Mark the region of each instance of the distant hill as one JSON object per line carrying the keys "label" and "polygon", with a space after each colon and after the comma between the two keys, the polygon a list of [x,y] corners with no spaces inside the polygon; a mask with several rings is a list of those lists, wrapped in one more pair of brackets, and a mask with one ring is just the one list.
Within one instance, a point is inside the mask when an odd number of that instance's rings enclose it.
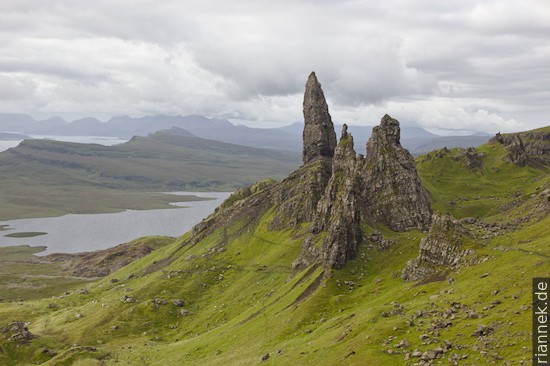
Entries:
{"label": "distant hill", "polygon": [[26,133],[31,131],[39,127],[38,122],[30,116],[25,114],[5,113],[0,113],[0,131],[5,132],[15,132]]}
{"label": "distant hill", "polygon": [[73,212],[96,212],[118,210],[124,207],[116,200],[125,199],[125,204],[130,204],[127,208],[141,206],[128,192],[194,190],[231,190],[268,178],[280,179],[301,163],[299,154],[243,146],[199,138],[181,129],[173,129],[166,132],[158,132],[145,137],[135,137],[126,143],[114,146],[106,146],[94,144],[83,144],[46,140],[26,140],[16,147],[0,153],[0,219],[16,218]]}
{"label": "distant hill", "polygon": [[16,133],[12,133],[0,132],[0,140],[15,140],[30,139],[30,137],[26,135]]}
{"label": "distant hill", "polygon": [[[439,136],[419,127],[410,127],[406,126],[401,128],[401,144],[406,148],[415,156],[429,152],[436,149],[440,149],[444,147],[452,148],[457,147],[476,147],[488,141],[490,135],[483,133],[479,133],[469,136]],[[371,135],[373,126],[349,126],[349,131],[354,135],[354,145],[355,149],[358,153],[365,154],[365,147],[367,142]],[[293,124],[279,128],[281,130],[293,134],[295,143],[299,146],[302,137],[303,123],[297,122]],[[343,125],[335,125],[335,128],[338,138]]]}
{"label": "distant hill", "polygon": [[102,122],[94,118],[84,118],[69,123],[57,117],[44,121],[36,121],[27,115],[11,114],[0,114],[0,131],[45,135],[76,136],[105,136],[127,138],[134,136],[146,136],[151,133],[176,127],[187,130],[198,137],[252,147],[291,151],[300,151],[300,139],[288,132],[278,129],[262,129],[243,126],[236,126],[224,119],[210,119],[201,115],[173,116],[160,115],[135,118],[127,116],[112,117],[108,122]]}
{"label": "distant hill", "polygon": [[[169,129],[173,127],[184,129],[198,137],[246,146],[296,152],[300,153],[303,126],[303,122],[299,122],[278,128],[262,129],[236,125],[225,119],[208,118],[200,115],[174,116],[159,115],[135,118],[127,116],[116,116],[106,122],[102,122],[94,118],[83,118],[69,123],[58,117],[54,117],[44,121],[35,121],[29,115],[15,114],[0,114],[0,131],[45,135],[76,136],[102,136],[117,137],[129,139],[133,136],[146,136],[151,133]],[[401,128],[402,142],[403,146],[410,150],[413,155],[418,155],[441,147],[475,147],[487,141],[489,135],[478,133],[472,136],[438,136],[419,127],[405,127]],[[350,126],[350,131],[355,135],[355,149],[364,155],[366,143],[372,132],[372,126]],[[342,125],[336,125],[336,133],[340,134]]]}

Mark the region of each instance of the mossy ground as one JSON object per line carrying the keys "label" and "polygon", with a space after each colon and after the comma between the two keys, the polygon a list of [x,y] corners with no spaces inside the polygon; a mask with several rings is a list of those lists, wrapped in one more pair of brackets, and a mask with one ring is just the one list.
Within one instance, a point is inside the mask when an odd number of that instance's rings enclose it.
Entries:
{"label": "mossy ground", "polygon": [[[196,245],[183,245],[189,234],[103,279],[87,285],[87,293],[75,292],[55,298],[0,304],[0,319],[29,321],[29,331],[41,337],[20,345],[0,338],[0,364],[97,365],[343,365],[409,365],[419,359],[405,361],[403,351],[395,345],[404,338],[411,344],[405,351],[434,349],[448,341],[453,345],[445,357],[456,353],[460,358],[457,364],[478,365],[529,362],[531,342],[531,278],[550,276],[550,217],[532,217],[512,231],[477,241],[476,256],[488,258],[482,264],[446,271],[438,278],[420,284],[402,281],[401,272],[408,260],[417,256],[419,241],[426,234],[415,231],[397,234],[383,227],[376,228],[387,238],[395,238],[395,244],[384,250],[361,247],[358,256],[344,267],[329,274],[316,267],[293,273],[290,266],[298,256],[308,229],[307,224],[292,230],[269,231],[268,224],[275,214],[272,210],[243,231],[237,225],[216,231]],[[470,171],[449,156],[419,160],[419,172],[432,197],[436,210],[460,217],[475,216],[487,221],[512,220],[537,205],[537,188],[549,182],[547,171],[528,167],[522,168],[500,161],[503,152],[499,146],[486,145],[480,149],[487,152],[482,169]],[[438,335],[433,333],[433,325],[446,320],[445,313],[453,307],[456,311],[451,325],[437,329]],[[495,330],[483,338],[472,335],[479,324],[490,325]],[[520,199],[511,210],[502,211],[503,204]],[[184,299],[184,308],[173,305],[171,299]],[[167,305],[155,305],[154,299],[167,299]],[[41,353],[42,348],[54,351],[56,356]],[[368,235],[373,229],[365,225],[364,230]],[[422,334],[428,334],[427,340],[420,340]],[[56,308],[47,308],[54,301]]]}

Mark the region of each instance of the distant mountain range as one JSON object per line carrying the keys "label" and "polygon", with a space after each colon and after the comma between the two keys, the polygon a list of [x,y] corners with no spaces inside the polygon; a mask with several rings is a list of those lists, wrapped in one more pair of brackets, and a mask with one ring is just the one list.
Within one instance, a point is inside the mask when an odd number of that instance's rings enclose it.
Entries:
{"label": "distant mountain range", "polygon": [[[253,128],[234,124],[227,120],[223,119],[208,118],[200,115],[174,116],[159,115],[135,118],[127,116],[114,117],[106,122],[102,122],[92,117],[88,117],[68,122],[59,117],[53,117],[46,120],[38,121],[25,114],[0,114],[0,131],[36,135],[79,136],[105,136],[129,139],[134,136],[146,136],[151,133],[176,127],[186,130],[197,137],[246,146],[296,152],[301,151],[301,146],[303,123],[299,122],[279,128]],[[477,146],[487,141],[489,136],[477,133],[470,136],[440,136],[429,132],[419,127],[401,127],[401,144],[414,155],[419,155],[443,147],[462,147]],[[372,130],[372,126],[350,126],[349,128],[355,139],[355,148],[360,153],[365,153],[365,147]],[[341,129],[341,125],[336,125],[337,134]]]}

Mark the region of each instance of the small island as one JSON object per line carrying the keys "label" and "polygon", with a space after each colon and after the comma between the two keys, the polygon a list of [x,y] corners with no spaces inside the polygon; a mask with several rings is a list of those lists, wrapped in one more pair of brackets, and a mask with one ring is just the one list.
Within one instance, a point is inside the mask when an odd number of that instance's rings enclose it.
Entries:
{"label": "small island", "polygon": [[47,235],[47,233],[45,232],[15,232],[17,233],[12,233],[4,235],[4,237],[17,238],[27,238],[39,236],[43,235]]}

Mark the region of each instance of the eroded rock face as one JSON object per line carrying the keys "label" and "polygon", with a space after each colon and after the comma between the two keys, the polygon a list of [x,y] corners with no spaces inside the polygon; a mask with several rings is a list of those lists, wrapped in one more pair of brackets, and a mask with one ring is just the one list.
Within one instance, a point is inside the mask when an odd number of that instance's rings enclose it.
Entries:
{"label": "eroded rock face", "polygon": [[270,225],[271,229],[277,230],[294,227],[301,223],[313,221],[317,210],[317,205],[323,194],[331,176],[332,166],[331,161],[319,160],[303,166],[296,171],[292,173],[273,190],[271,195],[273,204],[277,206],[275,215]]}
{"label": "eroded rock face", "polygon": [[537,130],[519,133],[505,134],[498,133],[489,141],[492,143],[499,143],[505,146],[509,152],[504,160],[524,167],[527,163],[537,164],[541,163],[546,165],[550,164],[550,132],[547,132],[546,128]]}
{"label": "eroded rock face", "polygon": [[409,261],[402,274],[403,279],[409,281],[414,281],[423,279],[430,276],[443,268],[449,268],[457,266],[463,263],[464,258],[474,253],[473,249],[468,248],[470,233],[460,222],[447,215],[434,214],[432,218],[432,223],[427,237],[423,238],[420,243],[419,256]]}
{"label": "eroded rock face", "polygon": [[[362,233],[360,229],[361,216],[360,211],[361,184],[357,170],[356,154],[353,145],[353,137],[346,131],[348,126],[344,125],[340,142],[336,148],[332,164],[332,174],[323,195],[319,201],[315,218],[311,230],[312,234],[305,242],[300,256],[294,264],[295,268],[302,267],[314,262],[322,262],[327,268],[340,268],[357,254],[358,248],[362,240]],[[319,235],[326,230],[327,235]]]}
{"label": "eroded rock face", "polygon": [[334,150],[336,146],[336,136],[331,118],[323,92],[314,72],[312,72],[309,77],[306,86],[303,104],[304,123],[303,140],[303,160],[304,164],[319,158],[326,158],[331,159],[334,154]]}
{"label": "eroded rock face", "polygon": [[397,231],[403,231],[413,229],[427,230],[430,224],[432,211],[429,202],[429,197],[418,176],[414,159],[410,153],[400,145],[400,131],[399,122],[386,114],[382,119],[379,126],[373,128],[373,132],[367,144],[367,152],[364,167],[364,199],[363,212],[366,219],[372,222],[380,222]]}
{"label": "eroded rock face", "polygon": [[497,136],[497,141],[501,142],[506,145],[510,153],[506,156],[505,161],[509,162],[514,163],[520,166],[525,166],[528,161],[528,156],[521,138],[518,134],[514,134],[506,138],[502,137],[499,141]]}

